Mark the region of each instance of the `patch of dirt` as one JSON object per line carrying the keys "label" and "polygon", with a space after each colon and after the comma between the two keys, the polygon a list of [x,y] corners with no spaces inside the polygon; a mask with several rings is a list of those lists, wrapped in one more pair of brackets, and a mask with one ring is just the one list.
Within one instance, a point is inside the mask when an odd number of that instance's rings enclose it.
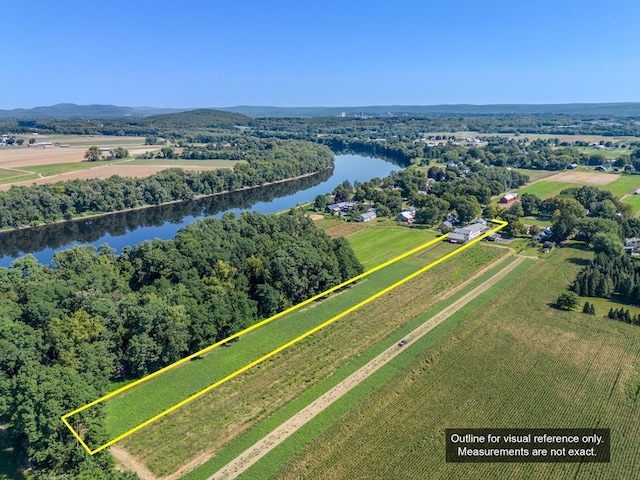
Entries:
{"label": "patch of dirt", "polygon": [[10,148],[0,148],[0,166],[4,168],[18,168],[30,166],[45,165],[60,163],[66,163],[79,162],[83,161],[86,148],[50,148],[34,147]]}
{"label": "patch of dirt", "polygon": [[111,455],[117,460],[117,466],[121,471],[126,470],[135,472],[141,480],[159,480],[146,466],[131,455],[122,447],[115,445],[109,449]]}
{"label": "patch of dirt", "polygon": [[572,183],[584,185],[606,185],[618,179],[618,175],[606,173],[578,171],[565,171],[545,178],[541,181],[552,182]]}
{"label": "patch of dirt", "polygon": [[328,228],[325,232],[328,235],[332,238],[342,237],[356,232],[366,227],[366,225],[362,223],[346,222],[343,224]]}

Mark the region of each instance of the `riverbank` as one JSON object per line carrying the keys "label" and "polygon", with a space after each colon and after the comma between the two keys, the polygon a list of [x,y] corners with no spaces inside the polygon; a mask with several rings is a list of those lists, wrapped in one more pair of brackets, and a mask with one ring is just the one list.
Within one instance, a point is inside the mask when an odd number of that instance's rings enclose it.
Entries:
{"label": "riverbank", "polygon": [[267,182],[257,185],[247,186],[232,190],[227,190],[210,194],[195,195],[193,198],[185,199],[173,200],[156,204],[150,204],[119,210],[97,213],[91,213],[84,215],[76,215],[69,219],[62,219],[49,222],[44,222],[37,225],[26,225],[12,228],[0,229],[0,234],[16,231],[23,231],[31,229],[35,229],[52,225],[96,218],[123,213],[139,211],[155,207],[159,207],[189,202],[229,194],[257,189],[290,182],[314,176],[330,170],[335,167],[331,166],[323,170],[271,182]]}

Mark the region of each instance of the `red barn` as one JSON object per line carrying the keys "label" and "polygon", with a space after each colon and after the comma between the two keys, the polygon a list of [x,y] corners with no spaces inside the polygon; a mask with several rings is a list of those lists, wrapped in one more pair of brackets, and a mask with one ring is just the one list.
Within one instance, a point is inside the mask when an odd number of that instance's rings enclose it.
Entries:
{"label": "red barn", "polygon": [[500,199],[500,203],[508,204],[517,201],[518,197],[518,193],[507,193]]}

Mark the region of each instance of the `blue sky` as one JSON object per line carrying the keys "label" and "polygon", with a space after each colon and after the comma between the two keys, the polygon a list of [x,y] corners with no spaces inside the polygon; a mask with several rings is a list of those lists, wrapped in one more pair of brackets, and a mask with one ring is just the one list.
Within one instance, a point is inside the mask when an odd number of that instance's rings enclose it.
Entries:
{"label": "blue sky", "polygon": [[0,109],[64,103],[170,107],[219,107],[239,105],[327,106],[538,103],[609,102],[640,101],[640,0],[384,0],[224,0],[0,0]]}

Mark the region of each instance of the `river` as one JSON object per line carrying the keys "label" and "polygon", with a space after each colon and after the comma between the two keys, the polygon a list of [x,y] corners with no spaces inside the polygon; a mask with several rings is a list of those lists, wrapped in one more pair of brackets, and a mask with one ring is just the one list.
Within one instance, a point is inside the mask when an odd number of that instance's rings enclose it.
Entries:
{"label": "river", "polygon": [[96,247],[105,243],[119,252],[126,246],[132,246],[144,241],[156,238],[167,240],[173,238],[179,229],[199,218],[220,216],[227,211],[241,212],[247,210],[271,213],[288,209],[302,203],[313,201],[318,194],[329,193],[344,180],[365,182],[375,177],[384,178],[401,167],[383,160],[355,155],[336,155],[334,169],[294,181],[195,200],[82,219],[8,232],[0,233],[0,267],[8,267],[13,260],[27,253],[33,254],[40,263],[49,264],[55,252],[77,245],[92,245]]}

